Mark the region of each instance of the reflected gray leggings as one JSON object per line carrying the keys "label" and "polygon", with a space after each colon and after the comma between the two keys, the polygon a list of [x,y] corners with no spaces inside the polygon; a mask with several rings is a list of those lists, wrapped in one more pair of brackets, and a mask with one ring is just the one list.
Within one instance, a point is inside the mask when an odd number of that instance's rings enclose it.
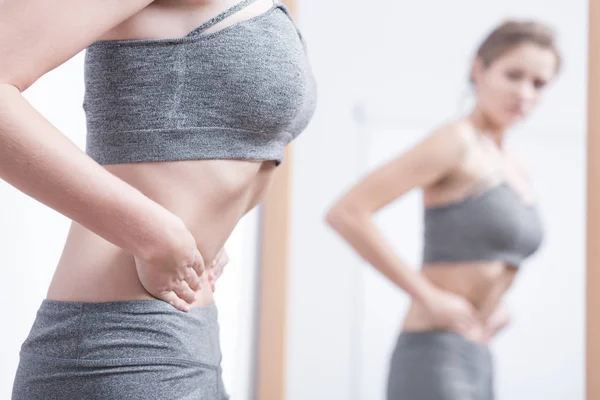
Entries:
{"label": "reflected gray leggings", "polygon": [[193,308],[188,314],[178,311],[167,303],[157,300],[148,300],[100,303],[79,303],[44,300],[28,337],[21,348],[20,361],[13,387],[12,400],[168,400],[227,400],[221,377],[218,319],[216,306]]}
{"label": "reflected gray leggings", "polygon": [[494,400],[493,379],[493,364],[490,352],[488,348],[471,341],[456,333],[439,330],[417,331],[401,333],[391,360],[390,372],[388,377],[387,400]]}

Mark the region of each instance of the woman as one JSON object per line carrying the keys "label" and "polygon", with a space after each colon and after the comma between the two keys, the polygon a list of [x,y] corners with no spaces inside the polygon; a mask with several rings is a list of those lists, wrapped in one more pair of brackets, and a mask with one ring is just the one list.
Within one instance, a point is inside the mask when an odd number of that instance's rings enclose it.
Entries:
{"label": "woman", "polygon": [[[493,398],[492,362],[487,347],[488,341],[508,324],[509,316],[501,300],[523,261],[538,249],[542,238],[541,224],[535,207],[531,182],[522,165],[504,146],[508,129],[528,116],[542,95],[543,90],[559,71],[560,58],[552,32],[544,26],[531,22],[509,21],[496,28],[481,44],[472,66],[471,81],[475,88],[476,102],[470,114],[437,129],[409,150],[367,175],[330,209],[325,219],[364,259],[413,298],[392,358],[388,384],[388,399],[416,400],[421,399],[469,400]],[[375,212],[414,188],[423,189],[425,234],[422,272],[411,269],[396,255],[371,220]]]}
{"label": "woman", "polygon": [[[31,331],[21,350],[21,358],[13,389],[13,399],[226,399],[221,377],[217,318],[205,260],[214,260],[240,218],[260,201],[275,167],[282,162],[284,147],[305,128],[315,108],[315,87],[302,39],[285,7],[270,0],[64,0],[60,2],[8,0],[0,4],[0,178],[73,220],[59,264]],[[86,152],[80,151],[24,100],[21,93],[39,78],[85,48],[85,109],[88,126]]]}

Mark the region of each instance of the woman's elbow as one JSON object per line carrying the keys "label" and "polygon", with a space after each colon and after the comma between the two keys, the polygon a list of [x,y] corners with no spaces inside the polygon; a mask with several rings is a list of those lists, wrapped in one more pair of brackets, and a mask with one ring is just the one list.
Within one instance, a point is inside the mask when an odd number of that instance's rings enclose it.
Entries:
{"label": "woman's elbow", "polygon": [[37,79],[36,75],[24,68],[18,72],[8,69],[0,73],[0,85],[14,88],[21,93],[30,87]]}
{"label": "woman's elbow", "polygon": [[325,216],[325,222],[332,228],[337,231],[339,231],[345,227],[356,225],[361,220],[364,218],[369,218],[367,213],[352,205],[338,203],[329,209]]}
{"label": "woman's elbow", "polygon": [[337,206],[333,206],[335,207],[330,208],[325,215],[324,219],[325,221],[330,227],[335,229],[336,227],[339,223],[340,218],[341,218],[339,210]]}

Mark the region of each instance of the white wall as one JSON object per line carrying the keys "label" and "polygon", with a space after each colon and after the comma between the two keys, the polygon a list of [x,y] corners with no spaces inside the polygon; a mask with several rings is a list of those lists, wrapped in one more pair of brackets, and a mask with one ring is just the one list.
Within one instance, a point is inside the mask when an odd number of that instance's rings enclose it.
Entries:
{"label": "white wall", "polygon": [[[499,399],[584,399],[584,247],[585,118],[587,1],[509,0],[499,2],[426,0],[417,2],[338,0],[327,1],[301,0],[299,10],[299,24],[307,40],[315,74],[319,82],[319,105],[313,122],[295,144],[290,316],[288,352],[288,399],[383,399],[388,359],[409,299],[366,265],[321,222],[326,207],[359,176],[423,137],[432,127],[458,115],[468,94],[467,75],[473,50],[487,32],[506,17],[531,17],[550,23],[559,32],[559,44],[564,55],[564,70],[532,118],[512,134],[509,144],[526,158],[536,177],[536,185],[548,231],[543,249],[525,266],[507,299],[515,314],[515,322],[494,344]],[[413,192],[377,215],[377,221],[399,253],[417,269],[420,261],[421,209],[419,193]],[[366,115],[361,127],[356,116],[356,108]]]}
{"label": "white wall", "polygon": [[[23,194],[0,179],[0,282],[4,283],[0,294],[0,320],[4,321],[0,336],[0,399],[9,399],[17,365],[19,348],[28,333],[40,303],[44,298],[55,267],[59,259],[70,222],[60,214]],[[223,376],[227,390],[237,400],[249,399],[252,386],[254,332],[257,234],[258,230],[258,209],[244,217],[225,246],[232,259],[217,284],[215,296],[219,312],[223,358]],[[25,97],[45,116],[80,148],[85,148],[85,117],[81,107],[83,95],[83,52],[57,69],[43,77],[25,92]]]}

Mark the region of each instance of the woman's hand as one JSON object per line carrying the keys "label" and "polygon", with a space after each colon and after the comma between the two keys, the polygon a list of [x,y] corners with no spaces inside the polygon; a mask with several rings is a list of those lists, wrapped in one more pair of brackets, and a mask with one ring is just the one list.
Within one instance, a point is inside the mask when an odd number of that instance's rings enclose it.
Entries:
{"label": "woman's hand", "polygon": [[482,344],[488,344],[498,333],[504,329],[510,324],[511,320],[511,316],[509,311],[505,304],[501,303],[496,309],[493,314],[488,317],[484,324],[482,336],[481,340]]}
{"label": "woman's hand", "polygon": [[150,294],[159,299],[167,302],[182,311],[187,312],[194,301],[196,291],[200,289],[200,277],[204,270],[204,261],[197,247],[193,235],[184,226],[173,227],[172,244],[171,248],[164,251],[160,251],[145,259],[135,256],[136,267],[140,281],[144,287]]}
{"label": "woman's hand", "polygon": [[213,292],[215,291],[215,287],[216,281],[221,275],[225,266],[229,263],[229,257],[225,249],[223,247],[215,258],[210,269],[208,269],[208,278]]}
{"label": "woman's hand", "polygon": [[475,329],[479,328],[481,324],[477,317],[476,311],[471,303],[464,298],[450,292],[435,288],[431,294],[427,297],[424,305],[438,327],[457,332],[465,336],[470,337]]}

